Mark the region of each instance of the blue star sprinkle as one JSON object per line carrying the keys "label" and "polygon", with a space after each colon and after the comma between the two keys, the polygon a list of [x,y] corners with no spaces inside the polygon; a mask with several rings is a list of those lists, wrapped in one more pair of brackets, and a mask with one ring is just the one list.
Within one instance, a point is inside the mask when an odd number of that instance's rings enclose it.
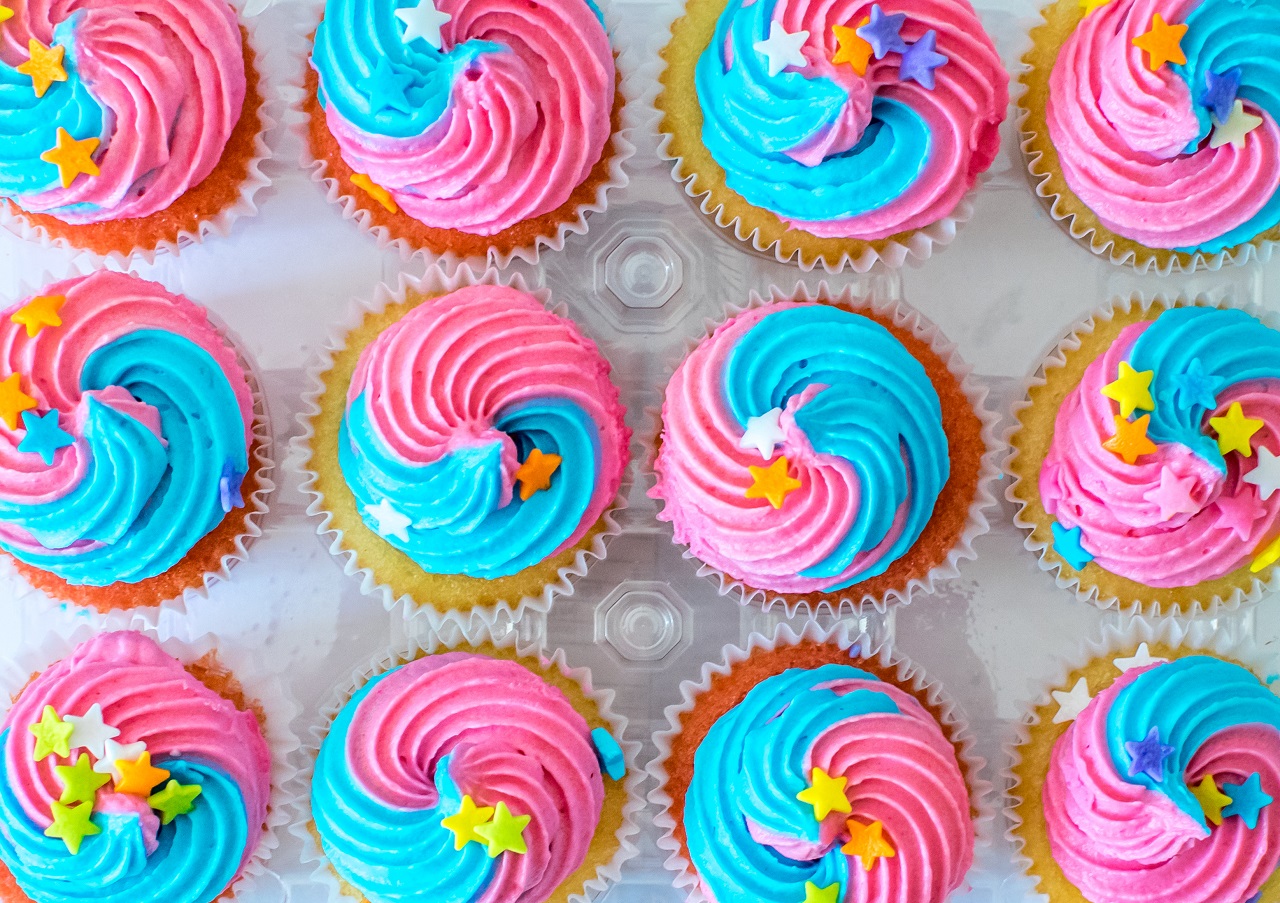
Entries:
{"label": "blue star sprinkle", "polygon": [[930,91],[935,87],[935,70],[947,63],[949,59],[946,55],[936,52],[936,30],[930,29],[917,41],[908,47],[902,56],[899,72],[900,81],[914,80]]}
{"label": "blue star sprinkle", "polygon": [[905,52],[908,47],[901,37],[900,32],[906,20],[905,12],[886,16],[878,4],[872,7],[868,24],[858,27],[856,34],[871,44],[876,60],[882,59],[890,52]]}
{"label": "blue star sprinkle", "polygon": [[1132,761],[1129,768],[1129,777],[1145,774],[1158,784],[1164,780],[1164,761],[1175,751],[1173,747],[1162,743],[1159,736],[1159,729],[1153,726],[1143,741],[1126,741],[1124,746]]}
{"label": "blue star sprinkle", "polygon": [[1199,98],[1200,103],[1212,111],[1214,120],[1219,124],[1226,123],[1230,117],[1238,94],[1242,78],[1242,68],[1234,67],[1220,74],[1209,70],[1206,74],[1206,88]]}
{"label": "blue star sprinkle", "polygon": [[1232,799],[1231,804],[1222,810],[1223,817],[1239,816],[1251,831],[1256,828],[1260,811],[1273,802],[1273,798],[1262,791],[1260,774],[1254,773],[1242,784],[1223,783],[1221,791]]}
{"label": "blue star sprinkle", "polygon": [[17,451],[39,454],[46,465],[53,465],[57,451],[62,448],[74,445],[74,437],[59,426],[59,413],[55,410],[42,415],[29,410],[22,413],[22,419],[26,434],[17,447]]}
{"label": "blue star sprinkle", "polygon": [[1071,528],[1067,528],[1055,521],[1051,526],[1054,538],[1053,549],[1061,557],[1075,570],[1083,570],[1088,563],[1094,560],[1094,556],[1082,548],[1082,529],[1078,526]]}
{"label": "blue star sprinkle", "polygon": [[410,72],[395,68],[384,55],[378,59],[371,79],[383,90],[373,92],[371,98],[372,112],[376,114],[385,110],[393,110],[406,113],[413,112],[413,105],[407,96],[407,90],[414,85],[414,77]]}
{"label": "blue star sprinkle", "polygon": [[1185,372],[1175,375],[1172,379],[1172,393],[1175,406],[1185,406],[1190,407],[1198,404],[1207,409],[1214,409],[1217,405],[1216,397],[1213,390],[1213,381],[1205,373],[1200,358],[1193,358],[1189,363]]}
{"label": "blue star sprinkle", "polygon": [[625,756],[620,746],[610,733],[603,728],[594,728],[591,733],[593,743],[602,766],[611,779],[615,781],[621,780],[626,775],[626,765]]}
{"label": "blue star sprinkle", "polygon": [[243,508],[244,504],[241,489],[245,474],[238,469],[229,458],[224,464],[218,485],[220,505],[225,513],[230,513],[233,508]]}

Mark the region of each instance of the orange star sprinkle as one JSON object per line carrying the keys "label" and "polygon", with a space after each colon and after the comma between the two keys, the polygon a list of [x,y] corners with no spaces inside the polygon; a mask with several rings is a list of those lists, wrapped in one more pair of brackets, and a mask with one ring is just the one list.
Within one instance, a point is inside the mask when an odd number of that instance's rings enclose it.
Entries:
{"label": "orange star sprinkle", "polygon": [[31,77],[36,98],[43,97],[54,82],[66,82],[68,77],[63,64],[65,48],[59,45],[48,47],[33,37],[29,42],[29,60],[17,66],[15,71]]}
{"label": "orange star sprinkle", "polygon": [[748,466],[754,482],[744,493],[747,499],[766,498],[775,509],[781,509],[787,495],[802,486],[801,481],[789,476],[789,462],[785,456],[781,456],[768,467]]}
{"label": "orange star sprinkle", "polygon": [[1185,64],[1187,60],[1180,43],[1190,27],[1186,24],[1169,25],[1158,12],[1154,15],[1150,31],[1132,40],[1134,45],[1147,52],[1149,58],[1148,63],[1151,71],[1159,71],[1166,63]]}
{"label": "orange star sprinkle", "polygon": [[833,26],[833,31],[837,41],[838,47],[832,61],[835,65],[849,63],[860,77],[865,75],[874,51],[872,45],[857,33],[857,29],[870,23],[869,17],[864,17],[857,27]]}
{"label": "orange star sprinkle", "polygon": [[388,190],[372,181],[368,175],[356,172],[351,178],[351,183],[361,189],[383,207],[392,213],[397,213],[399,209],[392,195]]}
{"label": "orange star sprinkle", "polygon": [[1151,415],[1145,415],[1131,422],[1117,415],[1114,419],[1116,433],[1112,438],[1103,443],[1104,448],[1118,456],[1128,464],[1133,465],[1140,456],[1155,453],[1159,448],[1146,436]]}
{"label": "orange star sprinkle", "polygon": [[57,327],[63,324],[58,312],[66,300],[65,296],[40,296],[34,298],[12,315],[10,319],[15,324],[25,326],[27,337],[32,338],[39,334],[44,327]]}
{"label": "orange star sprinkle", "polygon": [[150,752],[143,752],[135,761],[120,760],[115,763],[121,778],[115,782],[115,792],[149,797],[154,787],[169,778],[170,771],[152,766]]}
{"label": "orange star sprinkle", "polygon": [[520,499],[527,502],[536,492],[549,489],[551,478],[562,462],[561,455],[545,454],[535,447],[515,474],[515,479],[520,482]]}
{"label": "orange star sprinkle", "polygon": [[847,827],[852,837],[841,849],[842,853],[859,857],[865,871],[870,871],[880,858],[893,858],[897,852],[883,836],[883,826],[881,822],[876,821],[868,825],[852,819],[847,821]]}
{"label": "orange star sprinkle", "polygon": [[36,400],[21,390],[21,382],[19,374],[13,373],[0,384],[0,416],[11,430],[19,429],[21,412],[37,408]]}
{"label": "orange star sprinkle", "polygon": [[66,130],[60,127],[57,131],[57,142],[55,147],[41,155],[41,160],[58,166],[62,187],[69,188],[77,177],[82,174],[92,177],[99,176],[100,169],[91,157],[100,144],[100,139],[95,137],[78,140],[72,138]]}

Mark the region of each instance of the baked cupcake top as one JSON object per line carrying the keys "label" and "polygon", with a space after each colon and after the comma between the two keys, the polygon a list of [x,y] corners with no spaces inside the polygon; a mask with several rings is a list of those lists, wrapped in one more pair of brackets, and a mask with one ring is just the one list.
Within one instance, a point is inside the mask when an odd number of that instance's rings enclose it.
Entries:
{"label": "baked cupcake top", "polygon": [[975,837],[968,790],[953,747],[932,715],[914,696],[854,665],[827,664],[814,668],[792,668],[761,681],[711,726],[695,752],[693,773],[683,804],[687,850],[705,891],[712,900],[874,900],[889,903],[940,903],[962,882],[972,863]]}
{"label": "baked cupcake top", "polygon": [[344,160],[402,211],[428,225],[488,236],[561,207],[590,173],[611,137],[616,75],[612,51],[598,8],[589,0],[530,3],[519,0],[416,0],[408,5],[390,0],[328,0],[310,61],[319,75],[319,98]]}
{"label": "baked cupcake top", "polygon": [[534,296],[508,287],[483,285],[463,288],[418,304],[363,349],[348,389],[339,440],[339,465],[366,525],[428,572],[489,579],[517,573],[579,543],[615,499],[628,458],[629,433],[607,362],[571,321],[549,312]]}
{"label": "baked cupcake top", "polygon": [[222,894],[251,858],[261,838],[270,792],[270,755],[256,717],[207,687],[147,636],[131,632],[102,634],[80,645],[71,656],[49,667],[22,691],[0,728],[0,860],[34,903],[93,899],[113,903],[208,903]]}
{"label": "baked cupcake top", "polygon": [[1280,558],[1276,537],[1280,508],[1280,401],[1273,391],[1280,377],[1280,334],[1242,310],[1181,306],[1125,327],[1107,350],[1087,365],[1078,384],[1063,398],[1054,423],[1052,440],[1038,476],[1043,508],[1053,519],[1054,550],[1077,571],[1092,561],[1103,569],[1151,587],[1184,587],[1219,578],[1248,563],[1258,572]]}
{"label": "baked cupcake top", "polygon": [[927,525],[951,468],[940,399],[926,369],[888,329],[868,317],[822,303],[779,302],[752,309],[723,324],[682,362],[667,388],[654,494],[666,503],[659,517],[674,524],[675,538],[706,563],[760,589],[791,593],[836,591],[883,573],[910,549]]}
{"label": "baked cupcake top", "polygon": [[1252,900],[1280,864],[1280,814],[1271,804],[1280,790],[1280,699],[1245,667],[1214,657],[1199,654],[1167,661],[1152,658],[1144,646],[1135,657],[1115,660],[1122,673],[1089,699],[1089,682],[1082,678],[1074,690],[1054,693],[1061,706],[1055,720],[1073,722],[1053,745],[1048,771],[1043,780],[1043,808],[1052,857],[1064,875],[1089,901],[1136,900],[1185,903]]}
{"label": "baked cupcake top", "polygon": [[1053,64],[1046,112],[1049,131],[1067,185],[1109,230],[1152,248],[1215,253],[1245,243],[1280,224],[1280,5],[1272,0],[1086,0],[1087,13],[1063,43]]}
{"label": "baked cupcake top", "polygon": [[1008,100],[1008,77],[972,6],[965,0],[911,0],[898,6],[851,0],[818,3],[812,0],[727,0],[712,41],[698,61],[695,82],[703,118],[702,141],[725,173],[727,185],[747,201],[816,236],[873,240],[926,226],[948,216],[994,159]]}
{"label": "baked cupcake top", "polygon": [[244,506],[240,484],[249,470],[254,398],[236,352],[208,319],[204,309],[154,283],[101,270],[92,275],[59,282],[0,313],[0,547],[20,561],[77,585],[103,586],[118,582],[135,583],[165,572],[180,560],[234,508]]}
{"label": "baked cupcake top", "polygon": [[563,693],[521,663],[462,651],[424,657],[371,678],[338,713],[319,751],[311,792],[313,819],[325,854],[337,873],[372,903],[411,899],[539,903],[547,898],[584,863],[600,821],[606,794],[600,766],[605,762],[613,779],[622,779],[626,764],[619,745],[603,728],[592,729]]}
{"label": "baked cupcake top", "polygon": [[247,87],[243,39],[235,11],[223,0],[75,0],[54,4],[19,1],[8,5],[13,14],[0,31],[0,193],[30,213],[49,213],[71,225],[140,218],[163,210],[213,172],[242,113]]}

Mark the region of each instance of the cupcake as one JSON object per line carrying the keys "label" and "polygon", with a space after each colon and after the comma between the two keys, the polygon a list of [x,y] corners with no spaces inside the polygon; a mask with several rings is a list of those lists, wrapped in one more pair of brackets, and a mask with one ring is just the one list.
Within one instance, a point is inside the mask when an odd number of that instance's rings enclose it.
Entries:
{"label": "cupcake", "polygon": [[303,112],[309,165],[328,184],[329,196],[371,231],[407,252],[422,251],[464,259],[534,260],[540,245],[561,248],[566,232],[585,232],[587,213],[605,209],[605,189],[626,184],[619,165],[633,149],[619,137],[624,101],[602,12],[592,0],[529,3],[522,0],[327,0],[304,78]]}
{"label": "cupcake", "polygon": [[252,194],[267,182],[257,167],[268,154],[262,136],[268,127],[253,50],[235,9],[224,0],[133,0],[124,3],[84,0],[55,4],[9,2],[0,45],[0,132],[6,152],[0,156],[0,195],[9,225],[21,234],[105,256],[152,252],[202,237],[209,229],[224,229],[237,214],[255,211]]}
{"label": "cupcake", "polygon": [[311,514],[323,515],[320,532],[333,535],[332,550],[346,560],[348,573],[360,572],[394,599],[405,597],[440,614],[461,617],[475,608],[517,610],[528,602],[545,608],[554,594],[569,590],[568,576],[585,573],[586,555],[603,556],[603,534],[617,531],[610,516],[629,457],[629,435],[617,389],[609,380],[609,364],[573,322],[548,311],[539,299],[518,288],[495,284],[462,285],[438,278],[441,287],[413,285],[379,310],[360,309],[355,324],[323,359],[312,410],[302,415]]}
{"label": "cupcake", "polygon": [[1072,236],[1099,255],[1143,269],[1186,271],[1246,260],[1280,237],[1280,9],[1273,3],[1202,0],[1178,4],[1158,0],[1059,0],[1043,8],[1044,22],[1032,31],[1033,48],[1024,58],[1021,132],[1029,173],[1051,214]]}
{"label": "cupcake", "polygon": [[99,635],[79,645],[72,654],[36,675],[16,698],[0,729],[0,770],[0,901],[19,903],[93,899],[137,903],[210,903],[230,889],[261,852],[271,792],[271,754],[263,735],[260,711],[235,680],[211,655],[185,667],[145,634],[127,631]]}
{"label": "cupcake", "polygon": [[661,757],[650,770],[660,783],[650,799],[663,808],[655,823],[665,832],[658,846],[673,854],[666,862],[691,900],[880,901],[887,903],[941,903],[963,884],[974,860],[978,793],[970,783],[981,764],[968,758],[968,743],[955,716],[918,673],[883,650],[873,656],[864,644],[851,647],[809,631],[803,638],[790,635],[776,645],[759,638],[750,651],[727,649],[725,665],[704,668],[702,683],[683,685],[684,704],[668,710],[672,730],[657,737]]}
{"label": "cupcake", "polygon": [[681,362],[665,391],[652,497],[664,503],[658,518],[672,523],[675,541],[746,601],[762,597],[766,608],[780,599],[787,607],[875,603],[882,611],[888,599],[908,600],[912,590],[954,573],[955,561],[972,556],[970,541],[988,526],[980,509],[991,500],[984,485],[990,477],[980,391],[967,394],[963,367],[932,325],[897,306],[878,310],[848,300],[784,300],[775,292],[774,302],[759,303],[722,324]]}
{"label": "cupcake", "polygon": [[0,545],[25,579],[52,597],[103,610],[159,605],[224,574],[254,536],[271,486],[265,413],[245,364],[233,344],[211,323],[205,310],[159,285],[128,275],[104,271],[51,284],[0,313]]}
{"label": "cupcake", "polygon": [[1012,836],[1041,892],[1055,903],[1116,903],[1133,900],[1209,903],[1275,900],[1280,883],[1280,811],[1270,804],[1280,795],[1280,700],[1252,671],[1227,657],[1178,645],[1131,642],[1074,670],[1031,713],[1015,751]]}
{"label": "cupcake", "polygon": [[1027,547],[1041,556],[1042,568],[1059,571],[1059,583],[1106,607],[1154,606],[1161,614],[1207,611],[1257,595],[1280,555],[1280,438],[1280,408],[1272,389],[1280,374],[1280,333],[1244,310],[1201,306],[1147,305],[1136,299],[1102,312],[1077,327],[1042,366],[1032,384],[1012,438],[1010,499],[1021,507],[1015,522],[1028,530]]}
{"label": "cupcake", "polygon": [[419,899],[456,903],[478,900],[563,901],[603,888],[606,875],[616,880],[618,864],[635,851],[625,839],[632,832],[624,784],[629,758],[614,735],[622,733],[591,692],[562,666],[488,646],[385,663],[346,698],[325,728],[308,794],[310,803],[309,839],[318,841],[323,881],[337,884],[348,897],[368,901]]}
{"label": "cupcake", "polygon": [[864,272],[878,259],[897,267],[907,256],[928,257],[932,244],[950,242],[956,222],[972,215],[966,196],[995,159],[1008,100],[1008,76],[973,7],[965,0],[915,0],[889,7],[860,0],[689,0],[662,55],[666,63],[657,100],[665,155],[676,162],[674,174],[707,215],[759,250],[810,268],[820,262],[833,271],[849,264]]}

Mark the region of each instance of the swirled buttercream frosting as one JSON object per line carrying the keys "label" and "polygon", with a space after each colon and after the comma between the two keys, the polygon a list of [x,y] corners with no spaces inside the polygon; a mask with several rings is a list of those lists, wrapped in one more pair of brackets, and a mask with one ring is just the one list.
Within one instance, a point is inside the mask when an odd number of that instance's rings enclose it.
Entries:
{"label": "swirled buttercream frosting", "polygon": [[1191,586],[1226,575],[1242,565],[1265,561],[1268,547],[1280,530],[1280,473],[1280,334],[1242,310],[1190,307],[1165,310],[1154,319],[1126,326],[1107,350],[1087,365],[1077,386],[1064,397],[1054,422],[1052,441],[1039,473],[1039,490],[1045,511],[1057,520],[1054,530],[1059,552],[1078,569],[1091,560],[1106,570],[1151,587]]}
{"label": "swirled buttercream frosting", "polygon": [[1280,819],[1272,801],[1280,792],[1280,700],[1246,668],[1217,658],[1198,655],[1131,668],[1095,696],[1054,744],[1043,786],[1043,807],[1052,855],[1065,877],[1088,899],[1102,903],[1202,903],[1253,900],[1280,863]]}
{"label": "swirled buttercream frosting", "polygon": [[1087,14],[1060,48],[1051,73],[1046,111],[1049,132],[1067,185],[1109,230],[1153,248],[1214,253],[1245,243],[1280,224],[1280,3],[1275,0],[1112,0]]}
{"label": "swirled buttercream frosting", "polygon": [[177,563],[235,507],[243,507],[241,482],[248,472],[254,414],[250,386],[234,349],[210,322],[204,309],[156,284],[126,275],[103,271],[51,285],[0,314],[0,547],[23,563],[54,574],[70,584],[95,586],[138,582],[163,573]]}
{"label": "swirled buttercream frosting", "polygon": [[1008,99],[1008,76],[973,7],[965,0],[910,0],[902,5],[875,4],[861,0],[728,0],[711,41],[697,63],[695,85],[703,117],[702,140],[715,161],[725,170],[726,185],[754,206],[770,211],[791,225],[824,238],[878,239],[926,226],[948,216],[995,158]]}
{"label": "swirled buttercream frosting", "polygon": [[932,715],[912,695],[853,665],[829,664],[810,669],[793,668],[763,680],[712,725],[695,752],[693,774],[684,799],[684,825],[688,852],[705,892],[715,901],[824,899],[886,903],[940,903],[961,884],[972,862],[975,836],[967,787],[953,747]]}
{"label": "swirled buttercream frosting", "polygon": [[376,676],[360,688],[336,716],[317,758],[311,793],[313,820],[325,855],[336,872],[373,903],[429,899],[449,903],[541,903],[584,863],[601,818],[605,790],[592,729],[561,691],[518,662],[458,651],[425,657]]}
{"label": "swirled buttercream frosting", "polygon": [[614,501],[628,457],[629,432],[607,362],[571,321],[548,312],[535,297],[508,287],[475,285],[419,304],[377,336],[361,353],[349,389],[339,437],[339,464],[366,525],[428,572],[490,579],[516,573],[578,544]]}
{"label": "swirled buttercream frosting", "polygon": [[666,504],[659,516],[673,524],[676,539],[702,561],[759,589],[793,593],[836,591],[878,575],[909,550],[926,527],[951,469],[939,397],[924,367],[887,328],[867,317],[827,304],[785,302],[749,310],[721,326],[681,364],[667,387],[654,495]]}
{"label": "swirled buttercream frosting", "polygon": [[148,637],[130,631],[96,636],[35,678],[22,692],[0,727],[0,859],[33,903],[69,903],[88,900],[120,903],[211,903],[229,887],[252,857],[262,835],[270,792],[270,755],[257,719],[202,683]]}
{"label": "swirled buttercream frosting", "polygon": [[328,0],[310,61],[319,76],[319,96],[329,128],[347,165],[387,192],[399,209],[427,225],[489,236],[562,207],[600,159],[611,136],[616,74],[612,51],[599,11],[590,0],[533,3],[515,0]]}
{"label": "swirled buttercream frosting", "polygon": [[26,212],[51,214],[70,224],[85,224],[145,217],[163,210],[213,172],[241,115],[247,90],[243,40],[235,11],[223,0],[71,0],[54,3],[21,1],[9,4],[14,16],[4,23],[0,51],[0,197],[10,198]]}

